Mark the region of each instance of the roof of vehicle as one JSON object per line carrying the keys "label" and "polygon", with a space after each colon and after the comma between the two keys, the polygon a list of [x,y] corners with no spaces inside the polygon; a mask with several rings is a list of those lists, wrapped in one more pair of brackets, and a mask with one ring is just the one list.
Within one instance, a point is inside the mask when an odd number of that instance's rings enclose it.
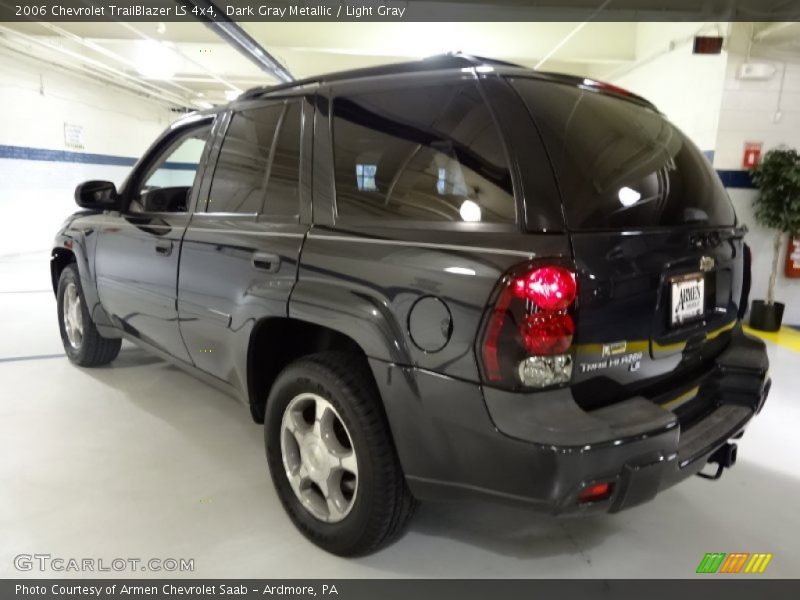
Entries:
{"label": "roof of vehicle", "polygon": [[536,71],[520,65],[504,61],[466,54],[461,52],[443,54],[414,61],[369,67],[329,73],[275,85],[255,87],[243,93],[237,100],[252,99],[276,93],[284,92],[307,86],[315,86],[338,81],[422,72],[440,71],[469,68],[489,67],[503,75],[530,77],[582,87],[612,94],[655,109],[654,105],[646,99],[631,92],[613,85],[577,76],[548,72]]}

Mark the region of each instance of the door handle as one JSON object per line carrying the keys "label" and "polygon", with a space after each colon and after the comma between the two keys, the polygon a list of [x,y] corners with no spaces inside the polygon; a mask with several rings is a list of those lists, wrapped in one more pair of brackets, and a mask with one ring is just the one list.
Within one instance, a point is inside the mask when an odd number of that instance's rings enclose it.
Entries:
{"label": "door handle", "polygon": [[170,256],[172,252],[173,246],[173,241],[168,241],[166,242],[157,242],[155,246],[155,250],[157,254],[164,256]]}
{"label": "door handle", "polygon": [[272,273],[276,273],[279,269],[281,260],[279,255],[271,253],[261,252],[257,252],[253,254],[251,262],[254,268]]}

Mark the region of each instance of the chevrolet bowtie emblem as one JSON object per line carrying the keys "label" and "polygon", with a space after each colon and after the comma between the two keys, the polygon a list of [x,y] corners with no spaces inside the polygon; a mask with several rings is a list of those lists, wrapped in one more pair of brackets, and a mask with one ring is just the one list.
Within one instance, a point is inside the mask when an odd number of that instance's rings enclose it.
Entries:
{"label": "chevrolet bowtie emblem", "polygon": [[701,271],[706,272],[710,271],[714,268],[715,264],[715,259],[712,257],[704,256],[700,258],[699,267]]}

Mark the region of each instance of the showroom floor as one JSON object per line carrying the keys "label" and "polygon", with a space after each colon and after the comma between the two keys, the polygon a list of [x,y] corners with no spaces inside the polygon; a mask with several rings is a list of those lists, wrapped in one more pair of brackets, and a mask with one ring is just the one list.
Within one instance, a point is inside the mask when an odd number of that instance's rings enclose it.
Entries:
{"label": "showroom floor", "polygon": [[560,520],[493,506],[422,506],[405,537],[375,556],[347,561],[319,551],[296,532],[282,511],[266,473],[261,431],[241,404],[168,365],[127,344],[111,367],[85,371],[70,365],[60,347],[46,253],[0,258],[0,566],[0,578],[25,575],[14,570],[12,558],[19,553],[44,553],[67,558],[194,558],[194,577],[689,577],[707,552],[769,552],[775,555],[763,577],[792,577],[800,574],[800,513],[796,510],[800,489],[800,407],[796,391],[800,354],[786,345],[769,343],[774,383],[768,405],[740,442],[739,463],[717,483],[692,478],[647,504],[616,515]]}

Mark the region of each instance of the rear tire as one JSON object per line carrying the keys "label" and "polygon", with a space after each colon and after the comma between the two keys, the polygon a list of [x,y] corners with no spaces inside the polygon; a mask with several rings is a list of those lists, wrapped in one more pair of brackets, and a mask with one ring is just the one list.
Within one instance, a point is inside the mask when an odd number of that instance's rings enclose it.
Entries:
{"label": "rear tire", "polygon": [[393,445],[377,388],[362,358],[347,353],[327,352],[305,357],[287,366],[274,383],[266,405],[265,430],[266,453],[273,482],[284,508],[298,529],[312,542],[329,552],[342,556],[355,556],[369,554],[390,543],[400,535],[414,512],[416,503],[408,488]]}
{"label": "rear tire", "polygon": [[65,267],[60,276],[57,291],[57,307],[60,333],[65,352],[72,363],[85,367],[93,367],[108,364],[117,357],[121,346],[121,339],[107,338],[101,336],[91,318],[83,292],[77,268],[73,263]]}

